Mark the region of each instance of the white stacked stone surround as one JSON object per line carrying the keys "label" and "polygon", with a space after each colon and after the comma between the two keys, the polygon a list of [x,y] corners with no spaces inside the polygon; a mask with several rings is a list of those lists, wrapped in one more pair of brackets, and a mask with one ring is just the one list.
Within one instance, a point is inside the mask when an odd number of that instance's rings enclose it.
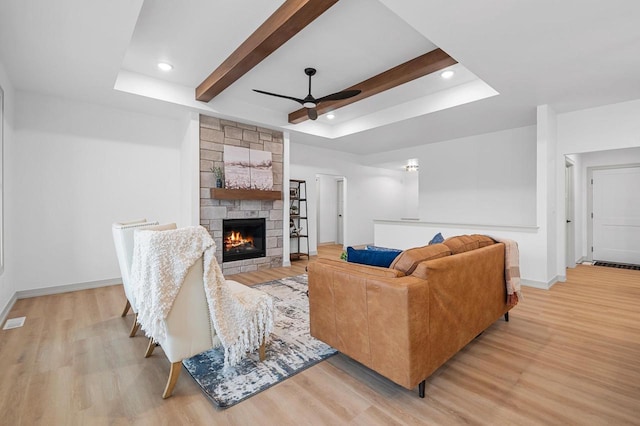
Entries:
{"label": "white stacked stone surround", "polygon": [[[283,248],[283,204],[282,200],[272,201],[248,200],[224,200],[212,199],[210,189],[215,187],[215,177],[211,170],[215,166],[223,167],[223,153],[225,144],[272,152],[274,191],[283,191],[283,133],[273,130],[203,115],[200,115],[200,222],[211,234],[217,246],[216,257],[223,270],[223,274],[229,275],[282,266]],[[266,230],[266,257],[222,263],[222,257],[222,219],[241,219],[244,218],[265,218]]]}

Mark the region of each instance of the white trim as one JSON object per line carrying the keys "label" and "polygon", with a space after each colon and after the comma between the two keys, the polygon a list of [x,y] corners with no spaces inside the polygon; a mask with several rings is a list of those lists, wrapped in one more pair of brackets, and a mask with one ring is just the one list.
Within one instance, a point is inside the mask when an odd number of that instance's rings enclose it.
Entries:
{"label": "white trim", "polygon": [[523,286],[541,289],[548,290],[549,288],[548,284],[540,281],[521,279],[521,285]]}
{"label": "white trim", "polygon": [[541,289],[545,290],[549,290],[552,286],[558,282],[565,282],[567,276],[563,275],[556,276],[548,282],[537,281],[533,280],[521,279],[521,285],[523,286]]}
{"label": "white trim", "polygon": [[462,228],[472,228],[515,231],[526,232],[537,232],[540,227],[533,225],[506,225],[478,224],[456,223],[431,222],[417,221],[413,219],[401,220],[383,220],[375,219],[373,224],[391,224],[417,226],[435,227]]}
{"label": "white trim", "polygon": [[122,278],[115,278],[113,279],[108,279],[89,282],[80,283],[50,287],[20,291],[16,292],[17,299],[21,299],[41,296],[58,294],[82,290],[91,289],[115,285],[122,285]]}
{"label": "white trim", "polygon": [[18,298],[16,293],[14,293],[7,303],[4,308],[0,313],[0,324],[4,324],[5,321]]}

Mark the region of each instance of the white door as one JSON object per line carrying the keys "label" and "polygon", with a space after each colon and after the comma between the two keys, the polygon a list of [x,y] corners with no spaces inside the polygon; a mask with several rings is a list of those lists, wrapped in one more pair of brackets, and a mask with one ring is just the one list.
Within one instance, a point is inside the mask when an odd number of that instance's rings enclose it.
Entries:
{"label": "white door", "polygon": [[640,167],[627,167],[623,168],[594,170],[592,176],[593,218],[592,222],[593,238],[593,260],[633,264],[640,264]]}
{"label": "white door", "polygon": [[342,245],[344,244],[344,222],[343,218],[344,212],[344,180],[340,178],[337,182],[337,239],[336,243]]}

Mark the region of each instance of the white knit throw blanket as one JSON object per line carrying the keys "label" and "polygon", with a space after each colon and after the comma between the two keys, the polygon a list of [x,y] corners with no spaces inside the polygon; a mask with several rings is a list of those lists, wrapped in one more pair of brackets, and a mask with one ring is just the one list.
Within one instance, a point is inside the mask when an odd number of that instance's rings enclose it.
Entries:
{"label": "white knit throw blanket", "polygon": [[190,267],[204,254],[204,288],[213,327],[225,351],[225,366],[232,366],[238,363],[246,354],[258,348],[271,332],[273,325],[273,301],[269,295],[257,291],[243,292],[240,298],[231,291],[224,278],[215,257],[216,245],[206,229],[200,226],[195,226],[165,231],[136,231],[134,238],[134,249],[131,276],[136,298],[139,302],[138,313],[138,320],[146,335],[161,343],[166,337],[166,319],[177,296]]}

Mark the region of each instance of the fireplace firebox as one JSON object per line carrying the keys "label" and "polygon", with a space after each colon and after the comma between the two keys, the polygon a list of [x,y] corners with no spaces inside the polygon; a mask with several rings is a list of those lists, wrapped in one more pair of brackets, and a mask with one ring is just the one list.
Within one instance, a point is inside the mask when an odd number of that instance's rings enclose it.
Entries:
{"label": "fireplace firebox", "polygon": [[223,219],[223,262],[228,262],[247,259],[266,257],[265,218],[259,218],[257,219]]}

